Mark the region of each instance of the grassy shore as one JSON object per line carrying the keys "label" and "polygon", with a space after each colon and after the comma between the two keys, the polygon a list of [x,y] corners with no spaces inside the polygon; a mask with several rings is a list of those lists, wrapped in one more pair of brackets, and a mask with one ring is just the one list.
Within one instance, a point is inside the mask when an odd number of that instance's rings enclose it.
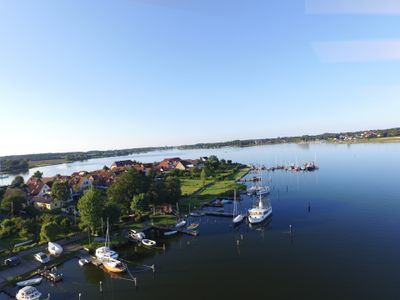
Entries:
{"label": "grassy shore", "polygon": [[52,160],[47,160],[33,161],[29,161],[29,168],[34,168],[47,166],[61,164],[68,162],[64,159],[50,159]]}
{"label": "grassy shore", "polygon": [[[249,168],[241,168],[241,169],[224,173],[222,177],[219,173],[215,180],[207,182],[207,183],[204,187],[200,179],[196,181],[200,181],[195,185],[200,187],[200,189],[196,190],[181,202],[181,208],[185,211],[189,210],[189,205],[191,209],[196,209],[214,199],[221,196],[232,196],[235,190],[239,191],[245,189],[245,186],[242,184],[238,184],[237,181],[249,172]],[[183,189],[186,189],[185,182],[181,185]],[[194,183],[192,182],[189,184],[194,185]],[[194,181],[197,179],[192,179]]]}

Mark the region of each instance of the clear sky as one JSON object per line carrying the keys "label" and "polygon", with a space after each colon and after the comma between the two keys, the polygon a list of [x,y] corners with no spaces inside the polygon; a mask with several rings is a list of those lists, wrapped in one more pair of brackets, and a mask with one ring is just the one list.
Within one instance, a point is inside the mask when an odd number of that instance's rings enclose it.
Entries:
{"label": "clear sky", "polygon": [[80,1],[76,0],[1,0],[0,5],[0,86],[1,137],[0,155],[81,150],[109,149],[182,144],[317,133],[400,126],[400,1],[387,0],[150,0]]}

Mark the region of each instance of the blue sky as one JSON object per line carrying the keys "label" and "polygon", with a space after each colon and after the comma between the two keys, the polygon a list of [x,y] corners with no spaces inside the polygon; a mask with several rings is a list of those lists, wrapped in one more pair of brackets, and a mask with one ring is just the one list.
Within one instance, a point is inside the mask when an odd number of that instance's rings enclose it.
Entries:
{"label": "blue sky", "polygon": [[0,84],[1,138],[0,155],[28,153],[140,147],[307,134],[399,126],[400,92],[400,7],[394,0],[369,0],[340,0],[328,2],[323,0],[191,0],[43,1],[0,1]]}

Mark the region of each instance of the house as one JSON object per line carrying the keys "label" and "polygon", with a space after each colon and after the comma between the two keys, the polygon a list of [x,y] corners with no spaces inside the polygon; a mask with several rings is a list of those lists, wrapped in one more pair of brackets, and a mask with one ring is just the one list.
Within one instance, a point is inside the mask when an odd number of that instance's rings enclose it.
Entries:
{"label": "house", "polygon": [[162,172],[169,171],[173,169],[175,169],[178,164],[178,163],[182,161],[179,157],[174,157],[176,158],[167,158],[160,162],[157,166]]}
{"label": "house", "polygon": [[75,191],[79,191],[81,192],[91,187],[93,187],[93,185],[89,178],[90,177],[79,177],[79,179],[75,185]]}
{"label": "house", "polygon": [[175,168],[176,169],[181,170],[183,171],[188,170],[194,167],[195,165],[193,161],[191,160],[182,160],[180,161],[179,161]]}
{"label": "house", "polygon": [[94,171],[90,173],[89,179],[93,186],[99,188],[106,188],[110,186],[115,180],[117,176],[116,172],[110,170],[106,170],[102,170]]}
{"label": "house", "polygon": [[27,182],[27,187],[28,195],[32,197],[39,196],[43,196],[50,193],[51,192],[51,188],[48,184],[44,183],[41,179],[35,177],[31,177]]}
{"label": "house", "polygon": [[49,211],[63,207],[61,201],[54,199],[47,195],[43,195],[45,196],[37,196],[33,197],[32,202],[35,208],[36,208],[39,210],[45,211]]}
{"label": "house", "polygon": [[134,164],[135,163],[131,160],[125,160],[123,161],[118,161],[114,162],[111,166],[111,170],[122,168],[129,168],[133,166]]}

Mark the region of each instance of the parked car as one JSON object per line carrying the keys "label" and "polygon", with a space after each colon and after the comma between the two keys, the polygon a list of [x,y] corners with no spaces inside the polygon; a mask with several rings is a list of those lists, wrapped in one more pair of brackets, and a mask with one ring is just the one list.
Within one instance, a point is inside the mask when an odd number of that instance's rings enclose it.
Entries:
{"label": "parked car", "polygon": [[21,260],[17,257],[11,257],[4,260],[4,265],[7,266],[16,266],[20,264],[21,262]]}
{"label": "parked car", "polygon": [[35,254],[34,257],[37,261],[43,264],[48,263],[50,259],[49,260],[49,256],[42,252]]}

